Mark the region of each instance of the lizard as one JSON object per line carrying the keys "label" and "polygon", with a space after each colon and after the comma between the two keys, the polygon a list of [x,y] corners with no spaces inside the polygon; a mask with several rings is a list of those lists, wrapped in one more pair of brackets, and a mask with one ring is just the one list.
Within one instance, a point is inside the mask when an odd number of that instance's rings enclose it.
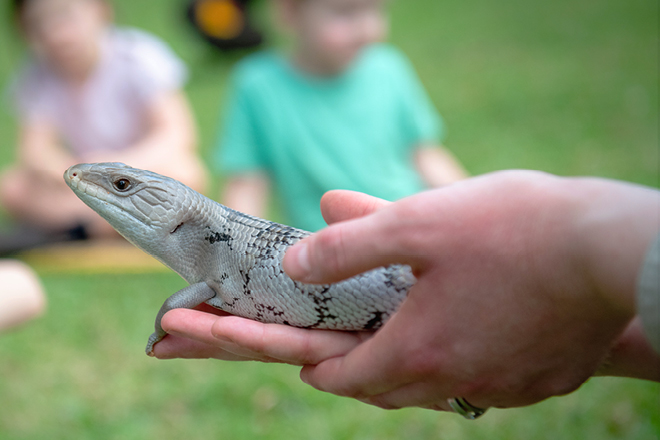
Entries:
{"label": "lizard", "polygon": [[299,229],[238,212],[204,196],[176,180],[150,171],[137,169],[120,163],[75,164],[64,173],[64,181],[80,199],[103,218],[129,242],[151,255],[181,276],[190,285],[169,296],[157,314],[154,332],[149,338],[145,353],[153,355],[153,346],[165,337],[166,333],[161,326],[161,320],[165,313],[175,308],[193,308],[204,303],[232,314],[266,323],[284,324],[302,328],[352,331],[377,330],[391,317],[416,281],[410,266],[394,265],[375,269],[334,284],[307,284],[291,279],[282,269],[282,259],[287,249],[311,233]]}

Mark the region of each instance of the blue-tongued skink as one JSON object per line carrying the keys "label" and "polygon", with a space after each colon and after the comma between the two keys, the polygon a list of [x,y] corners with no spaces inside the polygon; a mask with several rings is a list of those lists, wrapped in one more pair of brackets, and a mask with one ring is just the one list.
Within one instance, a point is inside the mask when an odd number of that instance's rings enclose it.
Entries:
{"label": "blue-tongued skink", "polygon": [[306,328],[343,330],[352,331],[377,329],[394,313],[416,280],[408,266],[397,265],[376,269],[338,283],[323,285],[304,284],[293,280],[284,273],[281,262],[287,248],[306,236],[308,232],[234,211],[198,193],[176,180],[148,171],[136,169],[120,163],[100,163],[74,165],[64,173],[65,181],[80,199],[109,222],[127,240],[156,258],[183,277],[190,285],[169,297],[162,306],[156,318],[155,331],[149,339],[146,351],[151,355],[154,345],[166,335],[160,324],[163,315],[173,308],[191,308],[204,303],[233,314],[267,323],[277,323]]}

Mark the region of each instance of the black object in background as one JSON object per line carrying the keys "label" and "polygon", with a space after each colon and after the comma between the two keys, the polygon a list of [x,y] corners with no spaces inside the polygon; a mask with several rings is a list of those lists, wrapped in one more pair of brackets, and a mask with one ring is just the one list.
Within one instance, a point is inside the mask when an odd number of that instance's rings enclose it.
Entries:
{"label": "black object in background", "polygon": [[221,50],[228,50],[254,47],[260,45],[263,40],[262,34],[253,28],[248,13],[248,5],[251,0],[194,0],[189,3],[187,10],[187,18],[199,34],[207,41]]}

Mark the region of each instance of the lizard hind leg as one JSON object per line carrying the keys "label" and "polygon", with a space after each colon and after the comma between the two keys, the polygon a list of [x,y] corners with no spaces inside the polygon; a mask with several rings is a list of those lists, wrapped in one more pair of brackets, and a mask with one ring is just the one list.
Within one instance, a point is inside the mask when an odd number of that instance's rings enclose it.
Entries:
{"label": "lizard hind leg", "polygon": [[190,285],[185,288],[180,290],[169,297],[161,307],[156,318],[155,325],[155,332],[149,338],[145,351],[149,356],[153,356],[153,348],[155,344],[164,338],[167,333],[162,329],[161,322],[162,317],[170,310],[178,308],[192,308],[216,296],[216,292],[204,282],[194,284]]}

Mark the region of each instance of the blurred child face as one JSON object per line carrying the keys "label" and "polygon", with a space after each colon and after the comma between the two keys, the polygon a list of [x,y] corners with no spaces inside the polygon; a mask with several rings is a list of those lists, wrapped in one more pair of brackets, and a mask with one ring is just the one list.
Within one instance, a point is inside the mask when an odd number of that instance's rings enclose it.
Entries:
{"label": "blurred child face", "polygon": [[339,73],[347,68],[365,46],[381,40],[386,36],[387,24],[384,12],[384,0],[285,0],[285,21],[294,32],[297,43],[297,56],[323,73]]}
{"label": "blurred child face", "polygon": [[94,66],[98,58],[101,39],[107,26],[109,18],[108,8],[101,0],[32,0],[27,3],[21,14],[21,24],[29,44],[36,56],[42,59],[61,74],[67,77],[75,78],[85,74]]}

